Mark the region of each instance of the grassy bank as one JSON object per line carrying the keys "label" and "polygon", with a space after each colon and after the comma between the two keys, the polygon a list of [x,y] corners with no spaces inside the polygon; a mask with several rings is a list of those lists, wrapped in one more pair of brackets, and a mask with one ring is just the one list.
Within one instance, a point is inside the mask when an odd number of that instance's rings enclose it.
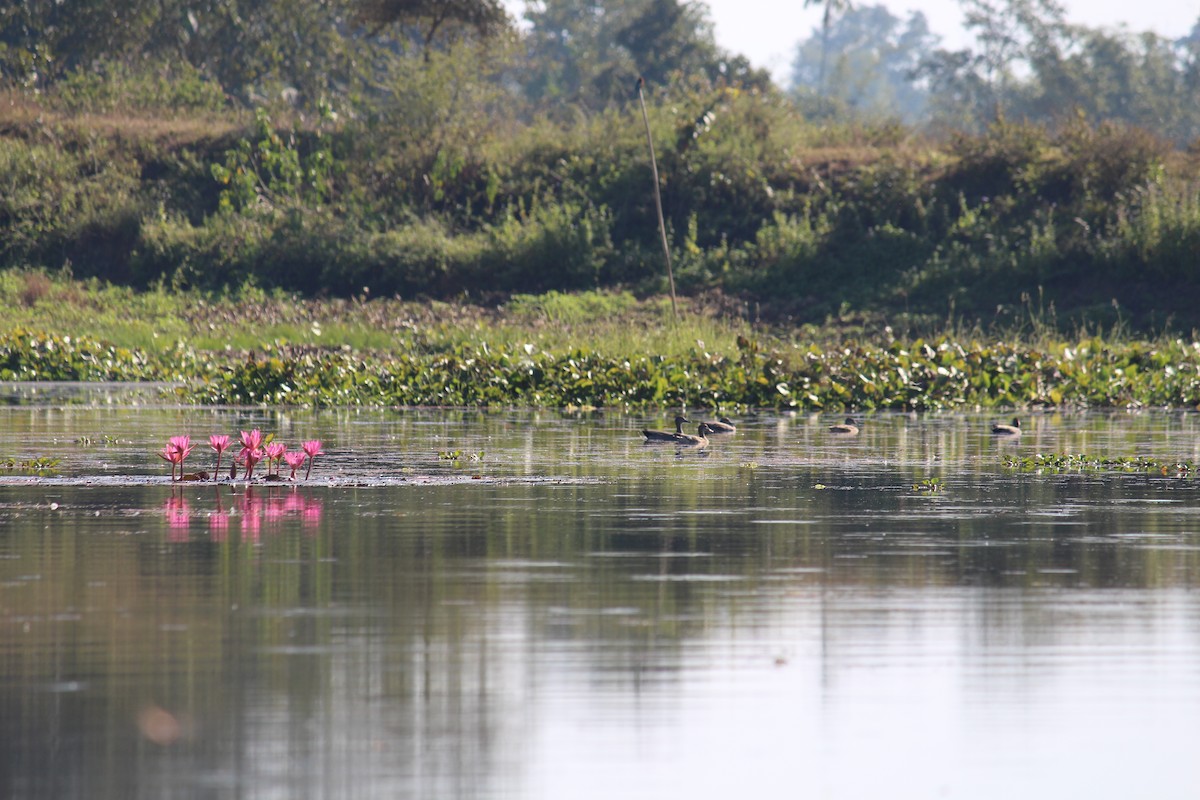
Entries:
{"label": "grassy bank", "polygon": [[[494,119],[493,108],[449,107],[444,118],[402,114],[374,119],[240,113],[58,110],[53,99],[9,95],[0,133],[0,268],[41,268],[143,289],[161,286],[222,294],[252,283],[312,297],[395,297],[488,303],[518,294],[595,291],[661,294],[666,286],[641,120],[627,108],[565,118]],[[845,314],[912,319],[925,329],[953,320],[1007,328],[1021,321],[1027,298],[1040,298],[1067,330],[1120,322],[1148,334],[1199,327],[1200,159],[1138,129],[1073,120],[1054,130],[1000,121],[984,133],[934,137],[894,125],[816,125],[772,93],[698,87],[651,100],[650,119],[658,145],[670,246],[681,293],[735,297],[772,318],[819,325]]]}
{"label": "grassy bank", "polygon": [[1032,310],[1024,325],[986,334],[980,330],[904,331],[858,319],[819,328],[770,325],[747,319],[749,308],[717,296],[686,301],[680,322],[674,322],[666,299],[638,300],[631,295],[607,293],[520,295],[499,306],[404,302],[392,299],[311,300],[250,288],[220,296],[158,291],[138,293],[125,288],[51,278],[37,272],[0,275],[0,380],[165,380],[177,383],[179,400],[205,404],[373,405],[378,406],[449,405],[568,407],[669,407],[920,410],[965,407],[1094,406],[1200,406],[1200,344],[1181,338],[1136,339],[1115,330],[1063,336]]}

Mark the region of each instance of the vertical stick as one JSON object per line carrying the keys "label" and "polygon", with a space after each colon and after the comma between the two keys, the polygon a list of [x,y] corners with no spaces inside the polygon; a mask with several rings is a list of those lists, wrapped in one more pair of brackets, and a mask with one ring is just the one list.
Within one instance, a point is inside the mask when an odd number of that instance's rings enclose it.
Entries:
{"label": "vertical stick", "polygon": [[674,280],[661,200],[659,177],[643,90],[645,78],[639,77],[637,87],[641,110],[645,127],[653,176],[654,192],[659,229],[669,282],[673,318],[677,321],[678,315]]}

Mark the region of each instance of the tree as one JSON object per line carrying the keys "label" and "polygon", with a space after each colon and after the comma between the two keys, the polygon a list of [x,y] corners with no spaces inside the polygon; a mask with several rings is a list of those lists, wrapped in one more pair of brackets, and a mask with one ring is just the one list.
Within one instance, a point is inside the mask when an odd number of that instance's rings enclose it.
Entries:
{"label": "tree", "polygon": [[822,18],[821,55],[818,77],[818,94],[823,97],[825,93],[825,80],[829,49],[829,35],[832,25],[834,13],[846,11],[852,7],[852,0],[804,0],[804,6],[823,5],[824,9]]}
{"label": "tree", "polygon": [[248,100],[269,87],[292,87],[298,91],[301,101],[316,102],[322,94],[349,87],[358,79],[358,65],[352,44],[342,33],[346,0],[78,0],[73,2],[34,0],[24,3],[9,3],[0,8],[0,71],[22,83],[46,87],[73,71],[90,71],[100,64],[116,62],[135,69],[185,62],[217,82],[230,94]]}
{"label": "tree", "polygon": [[1054,0],[961,0],[965,13],[965,27],[974,34],[979,49],[954,51],[938,50],[925,59],[916,72],[918,76],[929,80],[935,116],[952,123],[979,126],[1007,115],[1023,88],[1020,77],[1023,67],[1028,67],[1036,57],[1042,57],[1059,47],[1067,30],[1062,7]]}
{"label": "tree", "polygon": [[369,27],[369,36],[375,36],[386,28],[397,24],[410,27],[418,32],[424,56],[428,60],[431,48],[440,36],[449,43],[472,33],[484,39],[512,29],[512,22],[500,0],[359,0],[356,15],[357,21]]}
{"label": "tree", "polygon": [[526,38],[529,48],[530,69],[522,80],[530,97],[546,102],[570,102],[594,109],[631,100],[631,88],[638,77],[643,77],[653,87],[664,87],[683,79],[765,88],[770,82],[767,72],[754,69],[744,57],[725,52],[716,44],[707,9],[702,3],[673,0],[540,0],[529,5],[524,18],[531,24]]}
{"label": "tree", "polygon": [[[814,96],[820,100],[813,112],[817,114],[829,111],[829,100],[855,114],[898,116],[912,123],[925,116],[928,97],[923,87],[912,80],[912,73],[937,45],[938,37],[931,33],[924,15],[914,11],[905,22],[894,16],[882,4],[851,9],[837,19],[828,32],[813,36],[797,45],[792,77],[792,93],[802,102]],[[828,67],[824,64],[826,44],[836,55]]]}

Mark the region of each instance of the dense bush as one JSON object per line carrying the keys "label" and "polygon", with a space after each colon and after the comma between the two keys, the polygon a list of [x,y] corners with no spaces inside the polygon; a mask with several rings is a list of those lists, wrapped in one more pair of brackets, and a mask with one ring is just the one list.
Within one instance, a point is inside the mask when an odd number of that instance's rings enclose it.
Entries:
{"label": "dense bush", "polygon": [[[473,60],[435,60],[424,72],[416,67],[389,112],[342,116],[325,104],[312,116],[258,114],[214,124],[100,120],[85,113],[57,117],[45,108],[4,128],[0,147],[0,267],[44,266],[120,282],[220,289],[247,282],[309,293],[460,297],[605,287],[661,292],[665,281],[640,114],[630,109],[520,122],[503,108],[502,83],[482,87],[470,81]],[[766,311],[814,322],[852,310],[988,321],[1039,293],[1066,326],[1086,323],[1100,309],[1110,322],[1114,299],[1126,324],[1200,326],[1200,312],[1187,298],[1198,282],[1193,267],[1200,259],[1200,192],[1194,164],[1142,130],[1076,120],[1056,131],[1000,120],[984,133],[937,142],[896,127],[815,127],[775,94],[696,85],[651,98],[650,116],[659,158],[670,245],[682,291],[721,289],[759,302]],[[79,77],[61,84],[59,102],[85,111],[139,103],[134,88],[150,82],[125,74],[117,85]],[[201,78],[158,70],[152,78],[174,87],[179,108],[213,108]]]}

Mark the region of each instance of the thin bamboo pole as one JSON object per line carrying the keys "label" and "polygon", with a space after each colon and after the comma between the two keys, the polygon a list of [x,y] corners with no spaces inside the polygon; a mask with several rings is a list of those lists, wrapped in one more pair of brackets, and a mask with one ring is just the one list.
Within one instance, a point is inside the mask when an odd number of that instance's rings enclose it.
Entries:
{"label": "thin bamboo pole", "polygon": [[675,286],[662,206],[659,177],[646,105],[644,97],[644,78],[638,77],[637,89],[645,128],[652,170],[655,202],[659,229],[669,282],[672,311],[674,320],[678,320],[678,315]]}

